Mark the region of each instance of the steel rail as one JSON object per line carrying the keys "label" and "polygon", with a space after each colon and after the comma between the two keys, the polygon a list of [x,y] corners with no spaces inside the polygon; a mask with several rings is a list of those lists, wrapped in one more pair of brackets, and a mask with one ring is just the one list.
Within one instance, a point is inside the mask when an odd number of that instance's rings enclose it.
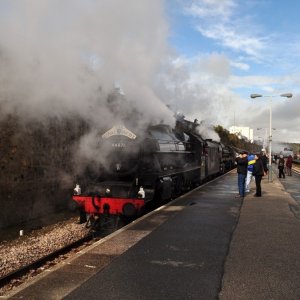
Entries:
{"label": "steel rail", "polygon": [[9,283],[14,279],[18,279],[27,274],[32,270],[37,269],[42,266],[46,264],[48,262],[53,260],[61,255],[65,254],[71,250],[72,249],[78,247],[91,240],[94,238],[94,234],[90,234],[80,239],[60,248],[44,256],[33,262],[7,274],[0,278],[0,288],[2,288]]}

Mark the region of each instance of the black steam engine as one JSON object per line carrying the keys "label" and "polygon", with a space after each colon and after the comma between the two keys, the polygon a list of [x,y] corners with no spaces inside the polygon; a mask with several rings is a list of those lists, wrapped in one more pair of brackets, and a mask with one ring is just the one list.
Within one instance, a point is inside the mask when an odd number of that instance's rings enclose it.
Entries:
{"label": "black steam engine", "polygon": [[101,146],[110,151],[106,159],[108,164],[99,177],[92,185],[85,187],[83,191],[78,184],[75,189],[73,198],[79,205],[82,212],[94,216],[110,215],[131,217],[139,214],[147,203],[160,202],[171,199],[230,169],[234,166],[235,153],[232,148],[211,140],[204,140],[197,132],[197,123],[184,120],[178,120],[174,129],[167,125],[161,124],[149,127],[143,135],[139,135],[122,125],[115,126],[102,134],[98,139]]}

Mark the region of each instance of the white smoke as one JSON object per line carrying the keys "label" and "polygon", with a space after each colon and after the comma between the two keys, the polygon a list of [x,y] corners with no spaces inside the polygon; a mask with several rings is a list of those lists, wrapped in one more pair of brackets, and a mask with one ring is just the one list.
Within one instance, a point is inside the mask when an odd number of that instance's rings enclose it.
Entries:
{"label": "white smoke", "polygon": [[225,55],[214,54],[195,57],[194,59],[188,59],[175,57],[166,64],[164,70],[160,75],[161,79],[158,83],[161,98],[165,100],[174,111],[182,111],[187,118],[192,120],[196,118],[200,121],[204,121],[207,127],[214,125],[230,126],[233,122],[234,110],[237,106],[240,112],[247,109],[240,105],[241,100],[238,95],[232,92],[229,87],[229,82],[231,78],[230,67],[230,61]]}
{"label": "white smoke", "polygon": [[25,0],[23,1],[6,1],[1,5],[0,20],[0,103],[2,112],[16,113],[24,118],[44,118],[50,116],[67,116],[74,114],[99,124],[104,124],[113,117],[105,106],[108,93],[113,89],[115,80],[119,82],[129,101],[140,111],[147,111],[144,117],[150,120],[171,119],[171,114],[153,91],[154,76],[167,53],[168,26],[165,19],[163,2],[159,0],[148,1],[130,0],[125,2],[121,0],[103,0],[99,1],[87,0]]}
{"label": "white smoke", "polygon": [[[180,110],[190,119],[206,120],[205,124],[224,124],[220,122],[221,114],[217,114],[224,105],[224,90],[216,89],[211,84],[217,77],[221,82],[228,74],[228,61],[221,56],[214,56],[205,64],[206,59],[200,60],[194,65],[196,69],[202,69],[202,75],[210,77],[209,84],[202,80],[197,83],[196,72],[171,59],[168,44],[169,29],[163,0],[144,1],[138,0],[103,0],[99,1],[89,0],[16,0],[2,2],[0,12],[0,110],[2,115],[14,113],[24,120],[37,120],[42,121],[50,117],[67,117],[78,116],[91,124],[90,131],[87,136],[83,137],[78,147],[81,158],[90,159],[97,156],[98,152],[92,140],[102,128],[110,126],[131,115],[134,121],[139,121],[135,128],[137,132],[148,123],[166,123],[174,125],[173,113]],[[126,101],[118,103],[118,114],[107,105],[107,99],[117,82],[125,95]],[[203,127],[202,134],[209,138],[217,138],[212,130],[208,132]]]}

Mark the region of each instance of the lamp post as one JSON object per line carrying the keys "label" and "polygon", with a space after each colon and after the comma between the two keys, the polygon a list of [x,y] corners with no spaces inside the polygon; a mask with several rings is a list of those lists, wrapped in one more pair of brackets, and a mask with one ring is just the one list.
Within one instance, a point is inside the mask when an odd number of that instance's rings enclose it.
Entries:
{"label": "lamp post", "polygon": [[252,99],[260,97],[268,97],[270,98],[269,113],[269,170],[268,174],[269,174],[268,178],[269,182],[272,182],[272,98],[280,96],[281,97],[292,98],[292,93],[283,93],[285,94],[277,95],[267,95],[255,94],[251,94],[250,96]]}

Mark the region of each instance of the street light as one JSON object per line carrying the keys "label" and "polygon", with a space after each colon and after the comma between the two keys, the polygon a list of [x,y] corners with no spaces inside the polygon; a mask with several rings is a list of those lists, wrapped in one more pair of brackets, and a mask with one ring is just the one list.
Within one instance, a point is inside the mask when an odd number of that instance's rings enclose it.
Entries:
{"label": "street light", "polygon": [[283,93],[285,94],[277,95],[267,95],[255,94],[251,94],[250,97],[254,99],[254,98],[263,97],[268,97],[270,98],[270,102],[269,111],[270,109],[269,118],[269,177],[268,175],[269,182],[272,182],[272,141],[272,98],[280,96],[281,97],[292,98],[292,93]]}

